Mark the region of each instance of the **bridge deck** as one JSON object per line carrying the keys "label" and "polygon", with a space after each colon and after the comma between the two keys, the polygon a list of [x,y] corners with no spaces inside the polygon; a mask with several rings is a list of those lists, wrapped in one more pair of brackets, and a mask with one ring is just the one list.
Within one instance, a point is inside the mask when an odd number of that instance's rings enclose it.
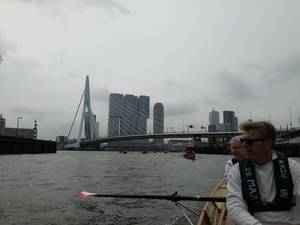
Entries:
{"label": "bridge deck", "polygon": [[243,134],[240,132],[191,132],[187,133],[170,133],[152,134],[148,134],[132,135],[124,136],[110,137],[102,138],[91,140],[83,141],[79,144],[82,146],[100,143],[104,143],[117,141],[132,140],[150,139],[169,138],[192,138],[196,139],[201,138],[213,138],[211,137],[218,138],[228,138]]}

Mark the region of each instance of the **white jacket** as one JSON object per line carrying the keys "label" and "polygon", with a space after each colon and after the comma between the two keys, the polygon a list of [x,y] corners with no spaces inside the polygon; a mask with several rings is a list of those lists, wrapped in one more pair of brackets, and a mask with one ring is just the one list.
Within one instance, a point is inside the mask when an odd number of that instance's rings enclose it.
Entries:
{"label": "white jacket", "polygon": [[[294,160],[289,159],[289,166],[291,173],[294,185],[293,193],[295,197],[296,201],[296,206],[289,211],[278,211],[256,212],[253,216],[249,213],[247,209],[247,205],[243,198],[242,193],[242,188],[240,175],[239,164],[235,164],[230,171],[227,177],[228,181],[227,186],[228,191],[227,198],[227,202],[228,212],[233,221],[238,225],[282,225],[289,225],[294,224],[300,225],[300,164]],[[276,192],[275,187],[275,180],[274,175],[273,162],[272,161],[261,166],[254,163],[259,191],[260,191],[261,200],[263,201],[270,202],[274,200]],[[273,152],[273,159],[277,157],[277,154]]]}
{"label": "white jacket", "polygon": [[228,175],[230,171],[233,166],[233,163],[231,159],[229,160],[225,163],[225,170],[224,175],[225,177],[228,176]]}

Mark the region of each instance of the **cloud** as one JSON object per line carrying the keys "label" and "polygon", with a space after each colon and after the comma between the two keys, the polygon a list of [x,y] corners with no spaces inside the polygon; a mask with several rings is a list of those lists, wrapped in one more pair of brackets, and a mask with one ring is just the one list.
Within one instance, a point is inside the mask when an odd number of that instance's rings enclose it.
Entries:
{"label": "cloud", "polygon": [[108,88],[104,87],[100,87],[102,88],[96,88],[92,93],[92,99],[101,101],[102,102],[108,103],[109,95],[111,92]]}
{"label": "cloud", "polygon": [[170,89],[177,88],[181,88],[184,86],[179,83],[173,80],[167,79],[169,80],[164,80],[163,83],[167,88],[172,88]]}
{"label": "cloud", "polygon": [[282,85],[294,84],[296,79],[299,84],[300,80],[300,54],[292,54],[294,55],[287,56],[283,58],[259,64],[260,63],[249,63],[242,66],[239,72],[234,73],[230,72],[224,71],[220,74],[220,82],[221,88],[220,90],[221,94],[229,97],[233,100],[239,101],[248,100],[252,100],[267,92],[276,87],[277,88],[282,87]]}
{"label": "cloud", "polygon": [[[2,59],[2,63],[0,59],[0,64],[7,64],[7,66],[13,70],[17,70],[19,71],[21,67],[22,73],[26,69],[38,66],[38,62],[31,59],[26,58],[23,56],[16,55],[17,49],[17,45],[12,42],[5,39],[0,32],[0,58]],[[1,72],[0,75],[2,75]]]}
{"label": "cloud", "polygon": [[241,73],[243,75],[248,74],[246,75],[253,76],[258,75],[260,81],[265,82],[271,82],[273,86],[277,84],[281,85],[283,81],[284,82],[286,83],[293,82],[293,78],[294,79],[300,78],[300,53],[294,53],[296,54],[288,55],[286,56],[281,58],[270,60],[270,62],[267,62],[263,64],[254,63],[243,66]]}
{"label": "cloud", "polygon": [[12,43],[5,39],[3,37],[0,32],[0,54],[4,60],[5,56],[10,52],[8,51],[14,51],[16,48],[16,46],[12,44]]}
{"label": "cloud", "polygon": [[174,103],[167,103],[165,107],[165,111],[166,117],[172,117],[186,115],[191,114],[198,111],[198,110],[195,104],[184,102],[178,102]]}
{"label": "cloud", "polygon": [[[0,54],[5,59],[0,66],[0,93],[1,111],[14,125],[19,114],[24,117],[22,124],[29,120],[31,127],[33,119],[42,118],[38,122],[40,127],[49,128],[49,135],[64,134],[70,126],[75,115],[84,86],[84,74],[91,74],[91,101],[93,110],[100,122],[100,129],[106,130],[108,111],[108,97],[110,92],[141,94],[149,95],[152,102],[160,102],[164,103],[168,123],[181,124],[182,118],[190,123],[208,120],[208,112],[214,107],[218,110],[232,109],[240,117],[248,118],[250,112],[259,116],[272,112],[272,118],[279,118],[281,109],[283,118],[287,117],[286,109],[291,105],[296,116],[300,116],[297,101],[299,94],[300,49],[297,40],[299,33],[297,26],[288,26],[300,16],[294,6],[288,4],[272,5],[262,3],[237,4],[233,9],[231,4],[224,5],[215,14],[216,3],[204,4],[199,0],[187,5],[181,1],[150,2],[111,0],[0,0]],[[255,17],[249,14],[249,8],[256,9]],[[199,9],[205,9],[205,13],[199,13]],[[62,128],[54,131],[53,127]]]}
{"label": "cloud", "polygon": [[30,115],[40,114],[38,115],[44,114],[43,110],[35,108],[34,110],[33,107],[31,107],[24,105],[20,105],[22,106],[19,106],[12,108],[11,112],[16,113],[22,112],[22,114],[32,114]]}
{"label": "cloud", "polygon": [[98,6],[105,7],[111,9],[115,9],[119,11],[120,13],[125,14],[130,14],[130,11],[125,7],[121,4],[114,0],[90,0],[86,1],[82,0],[83,1],[87,4],[91,4],[93,6]]}
{"label": "cloud", "polygon": [[195,98],[192,101],[202,105],[207,105],[204,107],[210,107],[219,105],[222,101],[215,93],[215,91],[214,89],[210,89],[204,90],[202,87],[200,90],[199,88],[197,95],[193,96]]}
{"label": "cloud", "polygon": [[122,14],[130,14],[130,12],[127,8],[117,1],[115,0],[50,0],[52,1],[46,0],[11,0],[6,2],[21,2],[27,4],[35,4],[41,6],[45,6],[45,5],[49,6],[54,7],[58,10],[62,5],[62,4],[66,5],[69,9],[75,5],[79,5],[85,7],[85,8],[92,7],[96,7],[102,9],[116,10]]}
{"label": "cloud", "polygon": [[280,82],[285,81],[289,82],[295,78],[300,78],[300,53],[292,55],[291,55],[279,61],[274,65],[271,68],[269,72],[270,76],[272,76],[274,82]]}
{"label": "cloud", "polygon": [[60,111],[53,111],[56,109],[51,108],[51,109],[41,105],[36,106],[32,105],[30,107],[27,105],[20,105],[16,107],[12,107],[11,112],[15,114],[19,114],[21,111],[22,115],[20,116],[28,117],[32,117],[40,120],[42,119],[58,117],[59,118],[64,113]]}
{"label": "cloud", "polygon": [[253,80],[244,78],[243,76],[239,76],[232,73],[226,72],[222,72],[221,76],[220,77],[221,82],[220,83],[221,87],[221,91],[224,97],[224,95],[225,95],[229,97],[233,100],[239,100],[237,101],[244,100],[252,99],[256,97],[257,97],[257,92],[258,86],[255,85]]}

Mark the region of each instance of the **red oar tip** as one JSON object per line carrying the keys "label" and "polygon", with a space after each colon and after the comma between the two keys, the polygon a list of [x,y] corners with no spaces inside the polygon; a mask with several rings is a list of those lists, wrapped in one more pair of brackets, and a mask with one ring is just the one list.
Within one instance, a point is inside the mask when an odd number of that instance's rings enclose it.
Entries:
{"label": "red oar tip", "polygon": [[96,194],[94,193],[90,193],[85,191],[81,191],[83,192],[80,192],[79,196],[82,198],[91,197],[95,197]]}

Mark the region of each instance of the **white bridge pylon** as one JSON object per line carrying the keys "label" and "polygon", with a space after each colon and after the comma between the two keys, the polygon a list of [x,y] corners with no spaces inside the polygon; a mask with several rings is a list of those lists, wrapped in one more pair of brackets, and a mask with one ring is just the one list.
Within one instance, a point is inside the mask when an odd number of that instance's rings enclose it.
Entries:
{"label": "white bridge pylon", "polygon": [[77,143],[80,143],[81,141],[83,125],[83,122],[85,122],[85,126],[89,126],[84,128],[86,129],[84,130],[89,130],[91,140],[92,139],[96,139],[100,137],[95,118],[92,111],[91,106],[90,95],[89,80],[89,76],[86,76],[86,80],[84,92],[84,97],[83,110],[82,112],[80,126],[77,141]]}

